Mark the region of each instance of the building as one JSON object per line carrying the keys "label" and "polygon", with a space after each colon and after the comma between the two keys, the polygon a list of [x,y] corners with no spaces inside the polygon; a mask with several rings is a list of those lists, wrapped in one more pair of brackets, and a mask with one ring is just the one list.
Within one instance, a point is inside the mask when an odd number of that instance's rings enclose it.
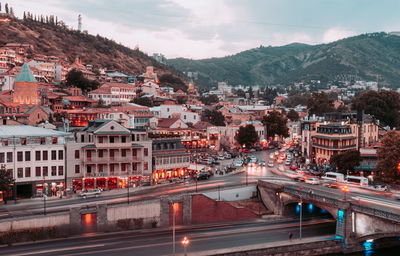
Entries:
{"label": "building", "polygon": [[68,186],[75,190],[82,190],[95,188],[108,189],[123,188],[127,186],[132,186],[140,182],[150,182],[150,178],[152,170],[152,163],[151,159],[152,151],[151,142],[148,138],[145,130],[140,131],[127,129],[117,122],[113,120],[104,120],[98,119],[89,122],[88,126],[75,133],[77,143],[69,144],[67,148],[68,176]]}
{"label": "building", "polygon": [[134,85],[125,83],[115,83],[107,82],[102,84],[99,88],[92,91],[87,94],[92,99],[97,101],[101,101],[105,105],[115,105],[123,103],[128,103],[135,98],[136,94],[136,88]]}
{"label": "building", "polygon": [[188,123],[195,124],[200,121],[200,115],[197,113],[189,110],[186,106],[174,104],[164,104],[157,107],[150,108],[150,109],[154,114],[155,117],[162,118],[180,118],[183,122]]}
{"label": "building", "polygon": [[4,125],[0,127],[0,165],[4,165],[6,169],[12,173],[15,180],[14,195],[18,197],[29,198],[33,196],[42,196],[43,192],[49,196],[59,195],[65,188],[65,169],[66,171],[65,158],[66,144],[74,141],[73,135],[69,133],[61,132],[48,129],[24,125]]}
{"label": "building", "polygon": [[153,157],[152,155],[153,171],[152,177],[153,183],[157,184],[163,180],[166,180],[176,178],[182,178],[188,175],[187,169],[190,164],[190,153],[186,152],[186,150],[182,143],[180,138],[171,136],[170,138],[158,135],[151,135],[152,143],[152,149]]}
{"label": "building", "polygon": [[31,71],[28,65],[26,63],[22,66],[21,70],[16,77],[13,86],[14,90],[13,97],[13,102],[26,105],[38,105],[40,102],[39,92],[38,88],[38,84]]}

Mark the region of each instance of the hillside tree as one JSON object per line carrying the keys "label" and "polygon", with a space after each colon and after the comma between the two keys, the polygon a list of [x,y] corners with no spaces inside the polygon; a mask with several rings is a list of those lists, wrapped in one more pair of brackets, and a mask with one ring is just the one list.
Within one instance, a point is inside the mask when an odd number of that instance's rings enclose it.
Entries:
{"label": "hillside tree", "polygon": [[328,95],[323,92],[314,92],[308,100],[307,105],[309,112],[310,116],[314,114],[318,116],[323,116],[325,113],[332,112],[336,109],[334,109],[333,100],[329,99]]}
{"label": "hillside tree", "polygon": [[277,134],[277,136],[288,137],[289,135],[289,130],[287,126],[287,118],[282,114],[278,111],[274,110],[267,115],[262,118],[262,122],[264,125],[266,129],[267,135],[268,137],[274,139]]}
{"label": "hillside tree", "polygon": [[300,117],[299,118],[299,114],[294,110],[293,109],[289,110],[289,111],[286,116],[287,116],[288,119],[292,121],[298,121]]}
{"label": "hillside tree", "polygon": [[211,110],[205,109],[202,115],[202,121],[205,121],[210,123],[216,126],[225,126],[225,119],[221,112],[217,110]]}
{"label": "hillside tree", "polygon": [[198,99],[204,104],[207,105],[211,105],[215,103],[218,103],[219,101],[219,99],[217,95],[211,94],[213,95],[202,96]]}
{"label": "hillside tree", "polygon": [[97,89],[99,85],[99,82],[95,80],[90,80],[84,77],[83,73],[80,71],[76,69],[72,69],[67,73],[66,80],[66,85],[70,87],[74,86],[81,89],[85,93],[91,90]]}
{"label": "hillside tree", "polygon": [[258,140],[258,135],[253,125],[249,124],[250,125],[242,126],[240,127],[235,137],[236,141],[242,146],[244,145],[247,148],[251,148]]}
{"label": "hillside tree", "polygon": [[9,10],[8,3],[6,3],[5,6],[5,10],[6,14],[9,14]]}

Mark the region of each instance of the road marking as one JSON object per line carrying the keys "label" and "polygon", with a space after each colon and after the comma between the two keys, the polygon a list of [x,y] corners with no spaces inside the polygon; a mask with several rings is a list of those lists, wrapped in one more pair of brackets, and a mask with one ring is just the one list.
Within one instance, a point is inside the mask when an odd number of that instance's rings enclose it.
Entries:
{"label": "road marking", "polygon": [[77,249],[83,249],[97,247],[103,247],[106,245],[104,244],[93,244],[91,245],[79,246],[64,248],[51,249],[38,251],[30,252],[15,254],[8,254],[11,255],[16,256],[33,255],[37,254],[42,255],[40,254],[48,253],[64,251],[72,250]]}

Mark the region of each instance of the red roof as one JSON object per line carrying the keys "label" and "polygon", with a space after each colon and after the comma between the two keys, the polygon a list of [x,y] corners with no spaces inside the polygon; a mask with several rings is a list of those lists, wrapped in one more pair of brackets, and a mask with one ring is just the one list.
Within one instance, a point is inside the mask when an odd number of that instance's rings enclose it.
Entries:
{"label": "red roof", "polygon": [[158,121],[158,123],[157,127],[162,128],[169,128],[176,122],[181,118],[159,118]]}
{"label": "red roof", "polygon": [[67,96],[63,98],[71,102],[86,102],[93,103],[98,101],[87,98],[83,96]]}

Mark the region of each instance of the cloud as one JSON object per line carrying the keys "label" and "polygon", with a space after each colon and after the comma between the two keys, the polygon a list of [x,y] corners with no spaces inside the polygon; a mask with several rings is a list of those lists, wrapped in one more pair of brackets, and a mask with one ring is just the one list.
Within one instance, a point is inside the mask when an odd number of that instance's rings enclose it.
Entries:
{"label": "cloud", "polygon": [[324,32],[324,33],[322,36],[322,41],[323,43],[327,43],[342,39],[348,37],[356,35],[356,33],[352,31],[340,28],[331,28]]}

